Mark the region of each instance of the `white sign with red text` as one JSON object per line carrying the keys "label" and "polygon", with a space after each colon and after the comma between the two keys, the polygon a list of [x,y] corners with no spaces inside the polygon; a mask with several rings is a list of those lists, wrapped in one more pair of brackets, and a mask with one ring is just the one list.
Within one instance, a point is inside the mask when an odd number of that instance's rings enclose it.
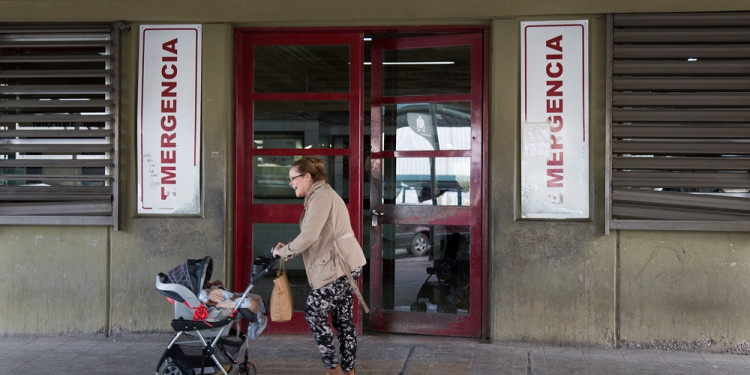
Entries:
{"label": "white sign with red text", "polygon": [[138,201],[137,210],[139,214],[200,214],[201,196],[200,192],[201,76],[201,25],[140,25],[140,36],[137,117],[137,147]]}
{"label": "white sign with red text", "polygon": [[589,90],[588,22],[584,20],[570,21],[521,22],[521,218],[577,219],[589,218]]}

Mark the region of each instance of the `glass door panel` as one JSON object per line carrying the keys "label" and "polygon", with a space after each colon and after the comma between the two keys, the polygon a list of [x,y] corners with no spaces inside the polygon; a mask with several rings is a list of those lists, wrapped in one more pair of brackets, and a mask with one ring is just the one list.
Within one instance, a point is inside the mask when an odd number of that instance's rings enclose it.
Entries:
{"label": "glass door panel", "polygon": [[469,150],[471,146],[471,123],[470,102],[438,102],[436,103],[417,103],[391,104],[383,105],[383,150],[394,151],[460,150]]}
{"label": "glass door panel", "polygon": [[425,157],[423,158],[395,158],[383,163],[383,190],[381,204],[409,205],[458,206],[469,206],[471,190],[470,157]]}
{"label": "glass door panel", "polygon": [[470,282],[471,278],[470,255],[470,226],[454,226],[418,223],[414,224],[383,224],[383,260],[393,262],[392,274],[382,277],[382,308],[386,310],[469,315],[470,309]]}
{"label": "glass door panel", "polygon": [[[352,64],[351,45],[302,44],[302,40],[311,38],[299,37],[299,43],[284,44],[290,40],[283,38],[281,33],[271,38],[276,40],[268,44],[260,44],[266,41],[259,40],[253,49],[254,58],[253,62],[254,81],[253,92],[260,93],[345,93],[350,92],[350,69]],[[310,40],[314,43],[320,42]]]}
{"label": "glass door panel", "polygon": [[481,328],[482,265],[481,238],[482,109],[481,62],[481,35],[459,35],[401,38],[374,41],[372,46],[371,123],[371,248],[371,328],[382,331],[479,337]]}
{"label": "glass door panel", "polygon": [[471,47],[467,45],[456,45],[452,46],[436,46],[429,48],[411,48],[383,50],[383,96],[392,96],[423,95],[470,93],[471,89]]}
{"label": "glass door panel", "polygon": [[350,133],[350,103],[346,101],[256,101],[254,107],[254,140],[253,147],[261,149],[286,149],[295,148],[300,149],[323,148],[348,148]]}
{"label": "glass door panel", "polygon": [[[301,155],[280,156],[274,155],[255,156],[253,180],[253,204],[302,204],[302,200],[298,198],[290,187],[288,173],[293,162],[302,157]],[[340,195],[345,202],[349,202],[350,181],[348,168],[349,162],[349,157],[343,156],[321,156],[325,166],[328,184]]]}

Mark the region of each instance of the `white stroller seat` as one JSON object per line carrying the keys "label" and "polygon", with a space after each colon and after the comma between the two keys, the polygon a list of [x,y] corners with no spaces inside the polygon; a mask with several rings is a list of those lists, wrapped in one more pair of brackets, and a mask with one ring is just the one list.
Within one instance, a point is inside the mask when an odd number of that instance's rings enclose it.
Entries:
{"label": "white stroller seat", "polygon": [[168,276],[160,272],[156,279],[156,288],[174,302],[174,313],[175,319],[193,319],[193,311],[200,308],[201,303],[196,295],[192,293],[189,289],[184,286],[170,282]]}
{"label": "white stroller seat", "polygon": [[[232,309],[221,309],[212,307],[208,307],[201,302],[196,295],[192,294],[187,288],[177,284],[169,283],[164,277],[167,275],[161,274],[156,278],[156,288],[172,300],[174,307],[174,314],[173,327],[177,331],[185,331],[186,334],[192,334],[190,326],[174,326],[175,322],[181,321],[190,322],[202,322],[206,324],[205,328],[200,330],[201,334],[206,337],[214,337],[218,335],[226,335],[230,331],[227,329],[222,329],[224,321],[229,317]],[[238,315],[230,321],[225,323],[231,323],[243,316]]]}
{"label": "white stroller seat", "polygon": [[212,308],[205,305],[199,300],[198,295],[211,278],[213,267],[213,259],[208,256],[201,259],[191,259],[183,264],[172,269],[166,274],[160,273],[156,278],[156,289],[171,300],[174,306],[174,321],[184,320],[188,322],[204,322],[205,326],[189,324],[176,326],[173,320],[173,328],[178,331],[184,331],[189,334],[197,327],[206,327],[200,330],[202,335],[206,337],[222,336],[228,334],[229,330],[222,327],[242,317],[238,315],[228,319],[230,313],[224,309]]}

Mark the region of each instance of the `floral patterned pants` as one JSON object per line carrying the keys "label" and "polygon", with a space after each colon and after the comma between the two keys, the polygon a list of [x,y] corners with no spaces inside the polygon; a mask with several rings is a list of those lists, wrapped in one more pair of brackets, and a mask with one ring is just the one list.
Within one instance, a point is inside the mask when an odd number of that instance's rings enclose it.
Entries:
{"label": "floral patterned pants", "polygon": [[[352,288],[346,277],[342,276],[334,281],[318,289],[312,290],[308,296],[305,309],[305,319],[312,332],[319,349],[324,366],[328,368],[335,368],[338,363],[336,352],[333,342],[333,333],[328,323],[328,316],[331,315],[333,327],[338,331],[339,348],[342,370],[347,371],[354,369],[356,363],[357,335],[353,320],[353,295]],[[362,268],[358,268],[351,273],[355,280],[360,276]]]}

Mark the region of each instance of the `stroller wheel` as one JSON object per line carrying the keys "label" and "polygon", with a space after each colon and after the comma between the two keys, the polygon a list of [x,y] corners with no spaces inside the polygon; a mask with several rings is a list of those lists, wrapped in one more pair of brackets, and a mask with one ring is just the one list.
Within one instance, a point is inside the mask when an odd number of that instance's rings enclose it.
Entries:
{"label": "stroller wheel", "polygon": [[246,366],[246,367],[241,364],[240,365],[236,373],[234,374],[241,375],[257,375],[257,369],[255,365],[251,363]]}
{"label": "stroller wheel", "polygon": [[427,311],[427,307],[425,302],[415,302],[410,306],[410,310],[413,312],[425,312]]}
{"label": "stroller wheel", "polygon": [[455,314],[457,313],[457,309],[455,306],[446,304],[439,304],[437,308],[437,312],[440,313],[448,313]]}
{"label": "stroller wheel", "polygon": [[159,375],[184,375],[174,362],[170,361],[167,361],[165,365],[160,371]]}
{"label": "stroller wheel", "polygon": [[233,367],[237,370],[230,373],[232,375],[257,375],[257,368],[253,363],[249,361],[247,353],[248,353],[248,341],[246,338],[243,343],[238,350],[237,355],[235,359],[237,363]]}

